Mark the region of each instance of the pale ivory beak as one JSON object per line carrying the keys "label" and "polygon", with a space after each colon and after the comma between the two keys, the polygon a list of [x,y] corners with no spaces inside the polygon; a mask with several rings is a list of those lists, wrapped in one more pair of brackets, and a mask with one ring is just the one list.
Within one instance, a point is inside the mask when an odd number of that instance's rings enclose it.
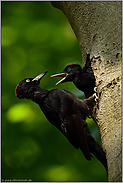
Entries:
{"label": "pale ivory beak", "polygon": [[35,77],[32,81],[37,81],[41,79],[48,71],[45,72]]}
{"label": "pale ivory beak", "polygon": [[61,83],[65,80],[68,75],[67,73],[62,73],[53,75],[49,76],[51,77],[63,77],[60,81],[55,84],[56,85],[60,84]]}

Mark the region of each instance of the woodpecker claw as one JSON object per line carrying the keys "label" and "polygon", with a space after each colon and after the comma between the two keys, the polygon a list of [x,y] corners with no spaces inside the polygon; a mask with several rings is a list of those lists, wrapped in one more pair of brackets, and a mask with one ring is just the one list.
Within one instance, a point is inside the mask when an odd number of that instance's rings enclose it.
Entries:
{"label": "woodpecker claw", "polygon": [[95,97],[94,100],[97,101],[98,99],[97,95],[96,94],[95,92],[93,95]]}
{"label": "woodpecker claw", "polygon": [[97,87],[94,87],[94,91],[97,92]]}

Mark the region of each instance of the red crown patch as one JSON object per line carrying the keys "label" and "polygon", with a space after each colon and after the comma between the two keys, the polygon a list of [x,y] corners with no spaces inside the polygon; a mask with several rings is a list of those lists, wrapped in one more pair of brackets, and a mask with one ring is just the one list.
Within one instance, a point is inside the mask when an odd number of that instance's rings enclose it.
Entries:
{"label": "red crown patch", "polygon": [[73,65],[77,65],[77,63],[72,63],[65,66]]}

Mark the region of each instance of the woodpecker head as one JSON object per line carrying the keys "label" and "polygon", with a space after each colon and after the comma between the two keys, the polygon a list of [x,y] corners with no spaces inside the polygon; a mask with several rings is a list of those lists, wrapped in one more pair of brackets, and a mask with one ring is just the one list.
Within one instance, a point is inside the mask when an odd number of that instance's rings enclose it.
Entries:
{"label": "woodpecker head", "polygon": [[41,74],[34,78],[27,78],[18,83],[15,89],[15,94],[18,98],[22,99],[24,98],[28,98],[26,99],[32,98],[33,93],[37,85],[39,85],[41,79],[47,72],[46,70],[46,72]]}
{"label": "woodpecker head", "polygon": [[53,77],[63,77],[60,81],[55,84],[57,85],[61,83],[63,83],[69,81],[73,81],[75,76],[81,72],[81,66],[80,65],[75,63],[70,63],[72,64],[68,64],[64,69],[63,72],[58,74],[52,75],[50,76]]}

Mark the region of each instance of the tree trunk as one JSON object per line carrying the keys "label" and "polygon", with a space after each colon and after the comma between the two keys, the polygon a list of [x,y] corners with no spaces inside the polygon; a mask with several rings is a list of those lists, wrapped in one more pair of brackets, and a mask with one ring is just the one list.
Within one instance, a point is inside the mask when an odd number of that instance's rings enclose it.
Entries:
{"label": "tree trunk", "polygon": [[122,57],[121,53],[122,53],[121,43],[122,37],[121,31],[122,21],[122,1],[65,1],[57,2],[53,1],[55,2],[51,2],[53,6],[63,11],[67,18],[79,42],[80,48],[82,54],[83,64],[85,64],[86,54],[90,54],[90,58],[92,63],[92,66],[96,80],[97,93],[99,100],[95,107],[93,113],[95,120],[99,127],[101,135],[103,149],[106,153],[106,156],[108,164],[108,181],[114,182],[118,181],[118,182],[122,181],[122,119],[121,121],[122,112],[121,91]]}

